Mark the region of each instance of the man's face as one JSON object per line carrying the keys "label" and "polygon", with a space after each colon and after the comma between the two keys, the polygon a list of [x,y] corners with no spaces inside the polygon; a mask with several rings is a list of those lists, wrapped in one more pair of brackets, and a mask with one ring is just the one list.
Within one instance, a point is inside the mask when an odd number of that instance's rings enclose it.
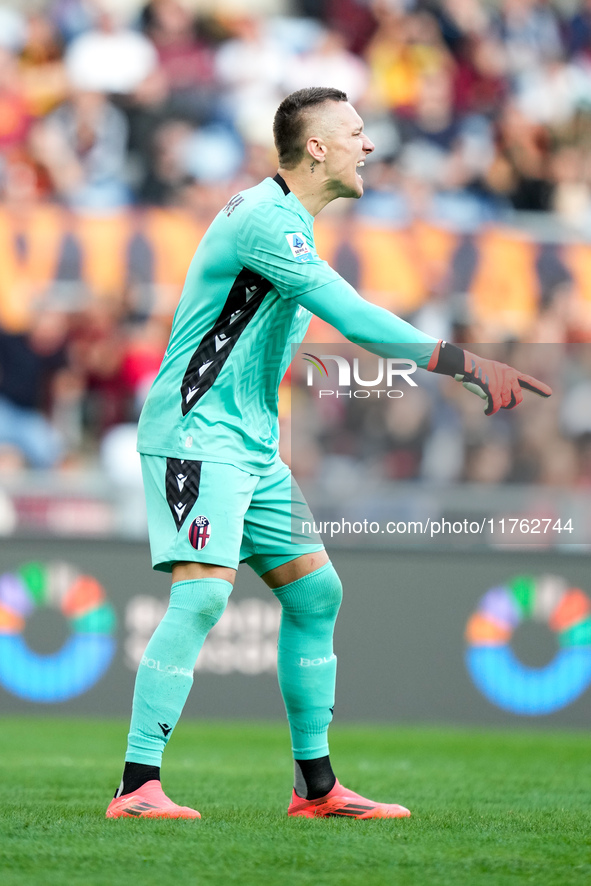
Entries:
{"label": "man's face", "polygon": [[359,172],[366,156],[374,150],[374,145],[364,133],[362,120],[350,103],[329,101],[323,104],[319,110],[316,128],[320,135],[320,140],[324,147],[324,158],[322,169],[337,197],[361,197],[363,193],[363,181]]}

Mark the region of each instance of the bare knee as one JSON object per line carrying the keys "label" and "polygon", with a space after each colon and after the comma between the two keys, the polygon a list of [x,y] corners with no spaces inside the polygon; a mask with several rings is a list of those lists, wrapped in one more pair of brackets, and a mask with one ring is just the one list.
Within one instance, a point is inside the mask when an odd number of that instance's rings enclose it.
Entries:
{"label": "bare knee", "polygon": [[236,570],[234,569],[213,564],[193,562],[178,562],[173,565],[172,572],[172,583],[195,580],[216,578],[230,582],[233,586],[236,576]]}

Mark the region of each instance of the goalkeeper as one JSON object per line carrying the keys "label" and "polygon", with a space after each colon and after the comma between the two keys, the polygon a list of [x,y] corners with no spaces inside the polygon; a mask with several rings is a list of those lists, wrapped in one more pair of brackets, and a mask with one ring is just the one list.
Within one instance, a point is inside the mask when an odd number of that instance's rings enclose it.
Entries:
{"label": "goalkeeper", "polygon": [[169,606],[145,651],[138,669],[123,777],[106,817],[199,818],[197,810],[175,804],[163,792],[160,781],[161,758],[192,686],[194,665],[207,633],[223,614],[240,561],[248,563],[264,580],[282,605],[278,650],[278,677],[288,717],[295,767],[294,788],[287,815],[308,817],[393,818],[411,815],[403,805],[371,801],[341,786],[331,767],[327,738],[334,705],[336,659],[333,650],[333,631],[342,596],[341,584],[318,536],[292,536],[292,519],[311,522],[311,516],[288,468],[278,457],[277,389],[291,358],[291,343],[302,342],[312,312],[334,326],[344,335],[380,356],[409,357],[424,369],[453,376],[485,399],[487,415],[521,403],[523,388],[549,397],[549,387],[503,364],[484,359],[429,337],[389,312],[367,302],[315,253],[313,219],[334,198],[361,198],[364,186],[358,169],[375,147],[363,131],[363,121],[340,90],[310,87],[288,96],[277,110],[273,128],[279,159],[279,174],[231,198],[207,230],[191,263],[163,363],[141,413],[138,437],[146,495],[153,568],[173,574]]}

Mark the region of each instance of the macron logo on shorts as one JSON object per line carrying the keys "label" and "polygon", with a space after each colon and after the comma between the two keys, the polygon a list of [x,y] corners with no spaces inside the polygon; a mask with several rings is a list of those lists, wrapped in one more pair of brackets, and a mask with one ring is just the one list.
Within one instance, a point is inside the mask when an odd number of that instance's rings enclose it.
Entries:
{"label": "macron logo on shorts", "polygon": [[285,235],[291,251],[295,259],[300,262],[310,261],[312,258],[312,254],[309,246],[307,243],[303,233],[297,232],[299,233],[290,233]]}
{"label": "macron logo on shorts", "polygon": [[193,520],[189,529],[188,535],[191,545],[198,551],[203,549],[207,544],[211,536],[210,526],[210,522],[205,516],[201,515]]}

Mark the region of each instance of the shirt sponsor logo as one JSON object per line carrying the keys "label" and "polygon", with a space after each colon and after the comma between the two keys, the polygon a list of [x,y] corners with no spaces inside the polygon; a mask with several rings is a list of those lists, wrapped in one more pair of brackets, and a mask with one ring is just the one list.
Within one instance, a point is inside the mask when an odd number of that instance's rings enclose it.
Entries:
{"label": "shirt sponsor logo", "polygon": [[291,251],[296,261],[303,262],[310,261],[313,257],[309,246],[302,232],[298,232],[296,233],[290,233],[285,235]]}

